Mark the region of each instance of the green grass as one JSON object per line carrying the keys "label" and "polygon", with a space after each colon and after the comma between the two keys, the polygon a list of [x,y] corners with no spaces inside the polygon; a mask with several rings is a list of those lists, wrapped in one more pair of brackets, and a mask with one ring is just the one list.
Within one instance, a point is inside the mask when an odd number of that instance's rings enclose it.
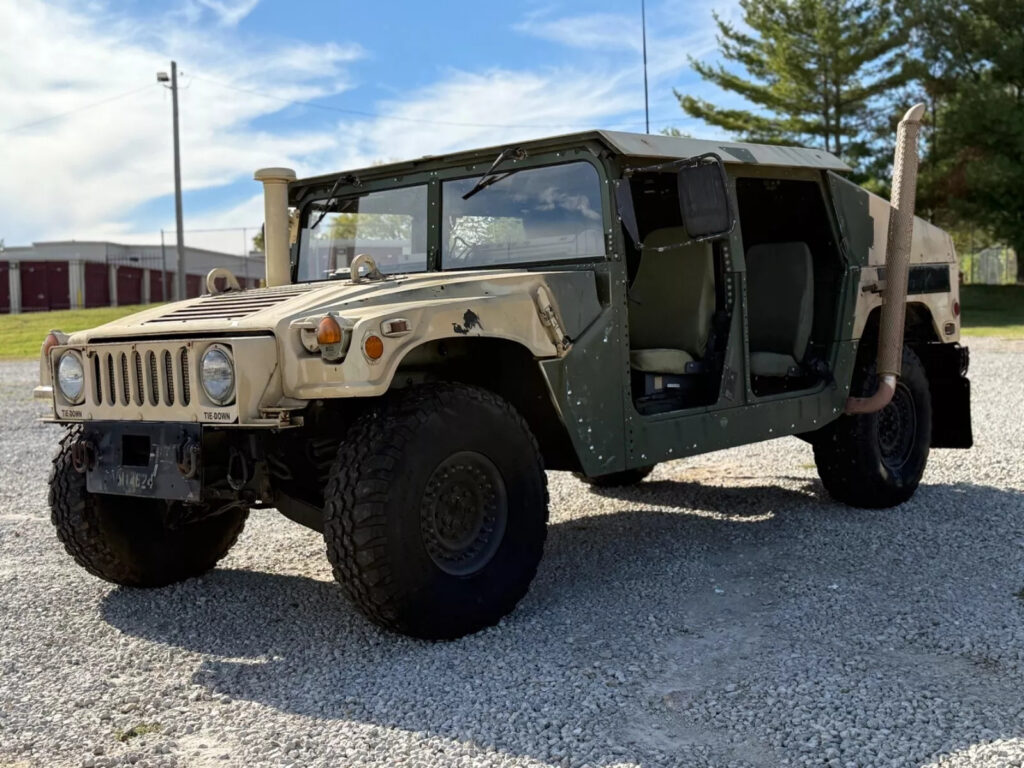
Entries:
{"label": "green grass", "polygon": [[107,307],[92,309],[26,313],[11,315],[0,315],[0,359],[21,359],[37,357],[43,341],[50,330],[57,329],[69,333],[97,326],[121,318],[147,307],[136,305],[111,308]]}
{"label": "green grass", "polygon": [[961,287],[962,322],[961,326],[963,334],[969,336],[988,336],[1009,339],[1024,339],[1024,285],[967,285]]}

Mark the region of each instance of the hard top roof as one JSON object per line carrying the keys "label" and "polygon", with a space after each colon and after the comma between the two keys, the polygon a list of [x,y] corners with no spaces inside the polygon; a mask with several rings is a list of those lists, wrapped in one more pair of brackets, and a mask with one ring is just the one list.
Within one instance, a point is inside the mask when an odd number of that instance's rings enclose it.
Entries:
{"label": "hard top roof", "polygon": [[[655,161],[685,158],[710,153],[718,154],[725,163],[786,167],[813,168],[843,172],[850,172],[850,167],[830,153],[812,148],[697,139],[671,136],[603,130],[594,130],[519,141],[511,141],[506,144],[424,156],[418,159],[380,165],[362,169],[351,169],[353,173],[376,174],[412,170],[426,163],[442,161],[461,162],[474,162],[491,159],[503,149],[511,146],[537,150],[553,149],[599,141],[615,152],[624,156]],[[305,179],[301,181],[333,181],[337,176],[336,172]]]}

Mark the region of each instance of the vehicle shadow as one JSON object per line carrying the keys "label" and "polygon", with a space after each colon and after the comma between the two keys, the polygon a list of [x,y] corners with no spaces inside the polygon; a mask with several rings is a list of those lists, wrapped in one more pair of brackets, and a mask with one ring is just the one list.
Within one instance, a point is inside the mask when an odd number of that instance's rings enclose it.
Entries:
{"label": "vehicle shadow", "polygon": [[[619,509],[551,524],[544,563],[527,599],[499,626],[457,641],[437,644],[412,640],[375,629],[344,601],[335,584],[299,576],[226,569],[157,593],[115,589],[101,603],[104,620],[126,634],[216,657],[202,661],[193,679],[210,693],[256,702],[288,713],[407,729],[539,760],[606,765],[630,760],[651,766],[692,760],[771,766],[795,757],[824,726],[856,728],[843,760],[871,755],[874,764],[913,763],[987,739],[1024,737],[1024,725],[1016,717],[1024,674],[1020,660],[1002,653],[978,627],[1011,625],[1024,640],[1024,613],[1012,592],[1011,558],[1020,559],[1020,521],[1022,494],[968,484],[923,486],[913,501],[894,510],[864,511],[826,502],[818,482],[797,490],[775,487],[709,487],[686,482],[652,481],[631,488],[600,491]],[[917,706],[938,696],[955,699],[967,686],[969,693],[946,717],[942,731],[923,735],[915,718],[888,716],[894,702]],[[864,711],[885,719],[886,736],[864,728]],[[795,678],[802,683],[800,707],[785,706]],[[956,546],[967,535],[983,538],[982,548]],[[757,725],[767,710],[774,712],[770,732]],[[724,706],[735,713],[727,722],[713,714]],[[871,527],[896,514],[901,525],[890,525]],[[837,663],[849,655],[864,662],[853,666]],[[892,573],[902,574],[894,591]],[[909,743],[921,754],[906,755]]]}

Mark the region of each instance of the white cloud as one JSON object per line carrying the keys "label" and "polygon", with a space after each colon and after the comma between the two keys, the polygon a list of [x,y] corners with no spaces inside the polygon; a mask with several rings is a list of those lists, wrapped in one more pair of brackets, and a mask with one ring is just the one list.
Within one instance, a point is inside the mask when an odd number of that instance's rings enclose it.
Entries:
{"label": "white cloud", "polygon": [[641,51],[641,28],[639,16],[627,16],[622,14],[596,13],[557,18],[551,18],[548,12],[540,11],[528,14],[526,18],[513,26],[516,30],[539,38],[576,48],[611,51],[624,50]]}
{"label": "white cloud", "polygon": [[236,0],[232,3],[228,0],[196,0],[199,4],[214,12],[217,16],[220,23],[226,26],[235,26],[255,8],[260,0]]}
{"label": "white cloud", "polygon": [[[0,14],[7,22],[0,34],[0,103],[5,104],[0,129],[0,235],[10,244],[42,239],[123,232],[132,207],[173,192],[170,93],[155,83],[155,72],[167,70],[171,51],[179,59],[183,184],[186,191],[224,185],[247,178],[257,166],[289,164],[306,169],[337,144],[333,132],[310,130],[288,133],[272,133],[251,128],[252,120],[282,109],[282,102],[224,88],[214,82],[241,84],[287,99],[308,99],[345,90],[347,82],[343,66],[361,54],[357,46],[248,42],[225,37],[228,33],[177,24],[143,24],[93,11],[88,17],[71,8],[32,0],[0,0]],[[141,93],[18,130],[9,129],[63,113],[142,86]]]}

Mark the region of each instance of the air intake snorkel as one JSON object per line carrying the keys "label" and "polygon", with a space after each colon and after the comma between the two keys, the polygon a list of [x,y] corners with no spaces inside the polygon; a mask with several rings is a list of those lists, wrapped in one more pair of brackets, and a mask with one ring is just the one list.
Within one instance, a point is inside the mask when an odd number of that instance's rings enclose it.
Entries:
{"label": "air intake snorkel", "polygon": [[877,368],[878,387],[874,394],[867,398],[850,397],[844,410],[848,414],[866,414],[882,410],[892,399],[901,370],[910,256],[912,242],[918,161],[918,135],[925,108],[924,103],[913,106],[904,116],[898,126],[893,175],[891,207],[886,248],[886,284],[881,311],[878,341]]}

